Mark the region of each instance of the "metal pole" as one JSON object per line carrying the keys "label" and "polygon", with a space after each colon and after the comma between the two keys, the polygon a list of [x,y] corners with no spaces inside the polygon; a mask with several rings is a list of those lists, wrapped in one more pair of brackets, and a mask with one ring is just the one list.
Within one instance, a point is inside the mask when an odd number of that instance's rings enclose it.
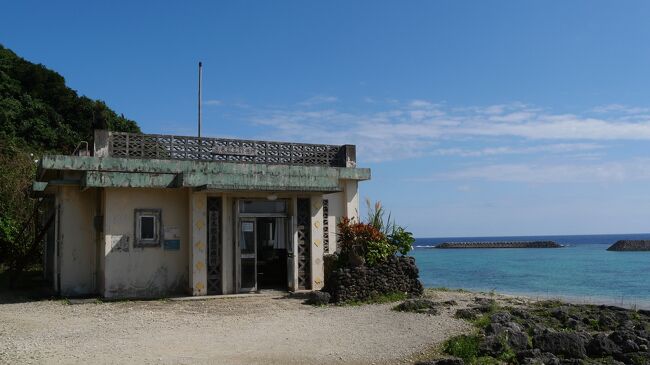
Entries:
{"label": "metal pole", "polygon": [[202,62],[199,62],[198,67],[199,71],[198,80],[198,136],[200,139],[201,135],[201,110],[202,88]]}

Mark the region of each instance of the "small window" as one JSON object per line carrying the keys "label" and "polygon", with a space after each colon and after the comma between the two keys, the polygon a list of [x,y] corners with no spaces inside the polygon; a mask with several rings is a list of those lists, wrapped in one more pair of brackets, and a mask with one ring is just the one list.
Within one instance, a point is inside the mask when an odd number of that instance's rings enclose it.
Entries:
{"label": "small window", "polygon": [[161,209],[135,209],[135,240],[134,245],[139,247],[150,246],[160,246],[161,228],[162,227],[161,220]]}

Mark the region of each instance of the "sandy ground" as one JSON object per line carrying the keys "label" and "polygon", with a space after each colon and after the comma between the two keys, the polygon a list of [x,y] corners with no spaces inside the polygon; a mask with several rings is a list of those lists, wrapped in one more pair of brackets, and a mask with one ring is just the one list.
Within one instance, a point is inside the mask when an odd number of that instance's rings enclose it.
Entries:
{"label": "sandy ground", "polygon": [[0,363],[98,363],[193,364],[197,363],[228,364],[384,364],[407,363],[436,347],[448,337],[469,331],[470,325],[453,317],[454,310],[468,305],[477,294],[453,292],[427,292],[436,300],[455,300],[460,304],[435,316],[391,311],[394,304],[314,307],[302,304],[302,300],[283,297],[278,294],[254,295],[245,297],[184,301],[130,301],[105,303],[88,301],[81,304],[70,304],[64,301],[46,301],[0,304]]}

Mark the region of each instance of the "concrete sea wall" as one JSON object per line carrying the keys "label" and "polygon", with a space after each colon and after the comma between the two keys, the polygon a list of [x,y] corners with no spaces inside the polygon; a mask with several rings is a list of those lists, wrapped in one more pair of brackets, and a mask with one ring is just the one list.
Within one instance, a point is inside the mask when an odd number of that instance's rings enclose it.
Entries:
{"label": "concrete sea wall", "polygon": [[501,241],[497,242],[446,242],[435,246],[435,248],[444,249],[452,249],[475,248],[559,248],[563,246],[553,241]]}
{"label": "concrete sea wall", "polygon": [[650,240],[619,240],[614,244],[607,249],[609,251],[650,251]]}

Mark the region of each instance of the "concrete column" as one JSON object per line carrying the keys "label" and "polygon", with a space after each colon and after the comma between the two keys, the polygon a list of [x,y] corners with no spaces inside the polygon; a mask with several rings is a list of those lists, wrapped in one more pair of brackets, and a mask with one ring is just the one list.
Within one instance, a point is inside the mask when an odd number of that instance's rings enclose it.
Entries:
{"label": "concrete column", "polygon": [[189,231],[190,235],[189,258],[189,282],[192,295],[197,296],[207,294],[207,264],[206,260],[207,256],[207,196],[204,192],[194,192],[190,191],[190,198]]}
{"label": "concrete column", "polygon": [[323,199],[322,195],[315,195],[311,197],[311,246],[311,284],[312,290],[319,290],[323,287],[324,281],[324,267],[323,256],[324,252],[323,245]]}
{"label": "concrete column", "polygon": [[96,157],[109,157],[109,142],[110,132],[106,130],[94,130],[93,149],[93,155]]}
{"label": "concrete column", "polygon": [[358,181],[354,180],[345,180],[344,184],[345,208],[345,213],[348,218],[358,221],[360,220],[359,199],[358,190]]}

